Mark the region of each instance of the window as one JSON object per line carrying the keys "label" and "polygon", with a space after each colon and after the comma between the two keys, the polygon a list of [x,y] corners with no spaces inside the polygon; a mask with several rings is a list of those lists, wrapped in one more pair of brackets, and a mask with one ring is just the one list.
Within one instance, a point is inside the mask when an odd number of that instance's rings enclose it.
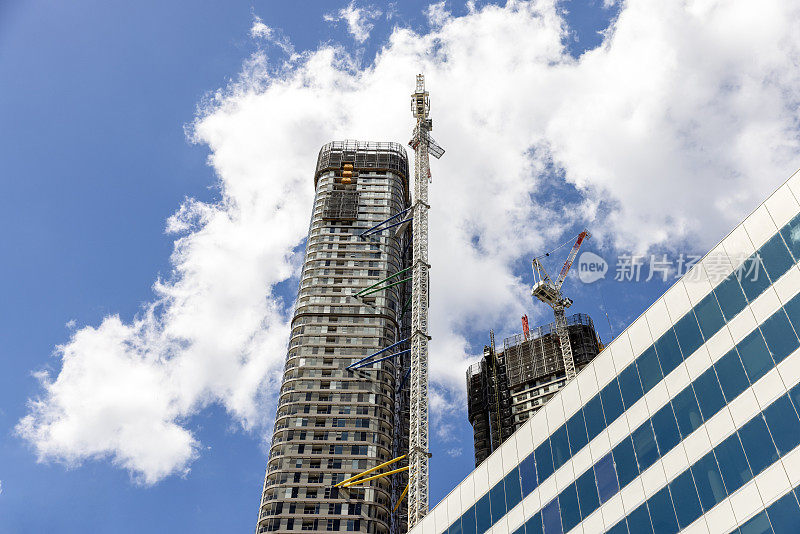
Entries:
{"label": "window", "polygon": [[800,421],[790,401],[788,396],[783,396],[768,406],[764,412],[765,419],[774,441],[777,446],[778,452],[781,456],[787,453],[796,447],[800,442]]}
{"label": "window", "polygon": [[665,455],[681,441],[681,437],[673,411],[671,404],[668,403],[658,411],[651,419],[653,426],[658,447],[662,456]]}
{"label": "window", "polygon": [[574,528],[581,520],[577,493],[575,484],[570,484],[562,491],[558,498],[561,516],[561,520],[564,532],[568,532]]}
{"label": "window", "polygon": [[461,522],[462,530],[463,534],[476,534],[475,508],[475,504],[467,510],[464,513],[461,517]]}
{"label": "window", "polygon": [[563,534],[561,523],[560,513],[558,505],[558,499],[554,499],[544,507],[542,511],[542,516],[545,534]]}
{"label": "window", "polygon": [[778,459],[777,451],[774,446],[765,422],[763,416],[758,415],[749,421],[738,431],[749,463],[754,476],[757,475]]}
{"label": "window", "polygon": [[726,494],[721,475],[715,458],[713,452],[709,452],[691,467],[692,472],[702,507],[707,512],[727,496]]}
{"label": "window", "polygon": [[606,425],[603,413],[603,408],[601,403],[600,394],[596,394],[583,408],[584,416],[586,424],[588,441],[592,440],[606,428]]}
{"label": "window", "polygon": [[489,494],[487,493],[476,503],[475,508],[477,534],[482,534],[488,530],[492,524],[490,507]]}
{"label": "window", "polygon": [[638,534],[653,534],[653,530],[650,519],[646,503],[643,503],[628,516],[627,520],[630,532]]}
{"label": "window", "polygon": [[702,515],[702,511],[700,502],[690,470],[686,470],[672,481],[669,485],[669,487],[678,521],[681,528],[685,528]]}
{"label": "window", "polygon": [[612,528],[607,531],[607,534],[628,534],[628,525],[624,517],[620,522],[616,523]]}
{"label": "window", "polygon": [[534,453],[531,453],[520,463],[519,468],[521,483],[521,492],[523,497],[529,494],[538,486],[536,468]]}
{"label": "window", "polygon": [[652,523],[653,531],[659,534],[674,534],[678,532],[678,525],[675,511],[672,502],[668,487],[664,487],[648,499],[647,503]]}
{"label": "window", "polygon": [[550,439],[553,456],[554,469],[558,470],[570,457],[569,445],[566,427],[566,425],[563,425],[553,433]]}
{"label": "window", "polygon": [[772,534],[773,532],[767,517],[766,511],[763,511],[752,518],[739,528],[739,534]]}
{"label": "window", "polygon": [[798,524],[800,521],[800,508],[792,491],[779,499],[766,510],[775,533],[783,533],[796,532]]}
{"label": "window", "polygon": [[691,310],[685,315],[675,324],[674,328],[684,359],[687,358],[699,348],[704,342],[703,338],[693,311]]}
{"label": "window", "polygon": [[749,467],[738,436],[735,432],[734,434],[715,447],[714,452],[728,495],[730,495],[752,478],[752,474]]}
{"label": "window", "polygon": [[595,480],[594,471],[591,468],[576,480],[576,486],[581,516],[582,519],[586,519],[591,513],[599,507],[598,485]]}
{"label": "window", "polygon": [[639,471],[643,472],[655,462],[659,456],[654,434],[650,421],[648,420],[632,433],[632,439],[638,462]]}
{"label": "window", "polygon": [[767,273],[773,282],[778,280],[792,265],[794,261],[779,232],[777,233],[763,245],[758,252],[761,258],[762,264]]}
{"label": "window", "polygon": [[740,283],[746,297],[749,302],[753,302],[770,284],[769,278],[766,275],[762,260],[758,251],[752,255],[737,269]]}
{"label": "window", "polygon": [[449,528],[447,531],[447,534],[461,534],[461,518],[458,518]]}
{"label": "window", "polygon": [[745,370],[752,385],[773,367],[774,363],[770,355],[759,329],[757,328],[736,346]]}
{"label": "window", "polygon": [[630,364],[620,373],[619,378],[620,388],[625,408],[628,409],[643,396],[643,392],[637,369],[635,364]]}
{"label": "window", "polygon": [[619,482],[619,487],[623,488],[639,474],[633,447],[632,442],[630,437],[626,437],[623,441],[613,448],[612,452]]}
{"label": "window", "polygon": [[602,404],[605,416],[605,421],[609,425],[621,415],[623,411],[622,400],[618,383],[616,377],[602,389],[601,394]]}
{"label": "window", "polygon": [[798,339],[790,324],[785,312],[780,309],[765,321],[760,327],[773,358],[776,363],[780,363],[799,346]]}
{"label": "window", "polygon": [[727,402],[729,403],[748,387],[749,383],[737,351],[734,347],[714,364],[721,387]]}
{"label": "window", "polygon": [[597,487],[601,503],[604,503],[619,491],[619,487],[615,471],[614,462],[611,452],[598,461],[594,467],[594,475],[597,482]]}
{"label": "window", "polygon": [[578,410],[566,423],[568,433],[570,450],[573,456],[588,443],[587,432],[582,411]]}
{"label": "window", "polygon": [[520,474],[519,470],[516,466],[512,471],[507,474],[503,482],[505,489],[506,510],[509,511],[513,509],[522,499],[520,482]]}
{"label": "window", "polygon": [[733,272],[724,279],[713,291],[716,296],[724,317],[728,321],[734,318],[746,305],[746,299],[737,278],[737,273]]}
{"label": "window", "polygon": [[670,329],[657,340],[654,345],[665,377],[680,364],[683,359],[679,348],[677,339],[674,330]]}
{"label": "window", "polygon": [[780,233],[783,237],[785,242],[796,261],[800,261],[800,215],[794,217],[791,221],[780,230]]}
{"label": "window", "polygon": [[720,330],[725,322],[720,307],[713,292],[704,298],[693,308],[698,321],[703,337],[707,340]]}
{"label": "window", "polygon": [[541,482],[553,474],[553,462],[549,439],[548,439],[535,449],[536,468],[538,473],[538,480]]}
{"label": "window", "polygon": [[699,406],[705,420],[709,419],[721,409],[725,404],[725,400],[715,372],[713,366],[698,377],[694,383],[694,389],[696,393]]}
{"label": "window", "polygon": [[525,529],[525,534],[543,534],[543,529],[541,513],[537,512],[535,515],[528,519],[524,525]]}
{"label": "window", "polygon": [[678,424],[680,430],[684,438],[685,438],[701,425],[703,421],[699,409],[691,383],[672,400],[674,411]]}
{"label": "window", "polygon": [[497,521],[507,513],[505,501],[504,487],[503,480],[501,480],[491,488],[489,493],[491,504],[491,517],[492,523]]}
{"label": "window", "polygon": [[654,347],[652,346],[636,359],[636,363],[643,388],[645,393],[652,389],[658,383],[663,379],[663,376]]}

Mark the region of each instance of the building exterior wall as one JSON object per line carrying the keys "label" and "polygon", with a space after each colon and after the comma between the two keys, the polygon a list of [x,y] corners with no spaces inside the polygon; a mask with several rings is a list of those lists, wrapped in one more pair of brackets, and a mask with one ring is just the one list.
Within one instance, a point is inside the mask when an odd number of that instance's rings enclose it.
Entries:
{"label": "building exterior wall", "polygon": [[[404,485],[403,474],[344,490],[333,488],[336,483],[407,451],[407,392],[400,388],[408,359],[402,355],[353,372],[345,367],[407,336],[408,322],[402,310],[410,288],[407,282],[360,299],[352,295],[403,269],[408,262],[409,231],[396,236],[394,230],[363,238],[359,234],[409,206],[408,165],[405,149],[396,143],[336,142],[322,147],[314,177],[316,193],[302,271],[261,502],[257,532],[342,531],[388,534],[405,530],[404,506],[394,515],[391,510]],[[354,165],[353,178],[342,179],[346,162]]]}
{"label": "building exterior wall", "polygon": [[[556,335],[554,322],[531,330],[527,340],[520,334],[504,340],[504,351],[494,354],[491,347],[485,347],[482,360],[470,366],[467,373],[468,417],[473,428],[476,467],[517,430],[557,392],[566,382],[560,344]],[[576,370],[582,369],[598,354],[600,347],[593,323],[589,315],[575,314],[567,318],[568,328]]]}
{"label": "building exterior wall", "polygon": [[[413,534],[575,533],[772,532],[797,532],[800,519],[797,488],[800,483],[800,270],[800,172],[780,188],[660,298],[509,439],[460,484],[413,530]],[[761,274],[751,276],[757,266]]]}

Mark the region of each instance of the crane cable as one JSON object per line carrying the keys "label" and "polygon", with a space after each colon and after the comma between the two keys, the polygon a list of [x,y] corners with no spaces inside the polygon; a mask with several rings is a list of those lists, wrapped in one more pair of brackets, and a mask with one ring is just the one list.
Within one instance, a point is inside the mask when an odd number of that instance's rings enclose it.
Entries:
{"label": "crane cable", "polygon": [[580,234],[580,232],[569,239],[557,247],[541,255],[534,257],[534,259],[540,259],[545,257],[549,257],[551,254],[569,244],[574,242]]}

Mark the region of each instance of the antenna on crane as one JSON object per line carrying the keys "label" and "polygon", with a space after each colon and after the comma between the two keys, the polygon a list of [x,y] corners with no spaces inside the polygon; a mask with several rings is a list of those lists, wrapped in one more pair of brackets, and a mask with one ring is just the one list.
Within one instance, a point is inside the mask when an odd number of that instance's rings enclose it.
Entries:
{"label": "antenna on crane", "polygon": [[430,107],[429,93],[425,89],[424,75],[419,73],[416,77],[416,90],[411,96],[411,110],[416,124],[409,144],[415,152],[414,185],[414,197],[412,221],[413,243],[412,266],[412,303],[410,391],[409,469],[408,503],[408,531],[428,513],[429,489],[428,448],[428,340],[429,273],[428,254],[428,186],[430,178],[429,155],[440,158],[445,151],[431,138],[432,121],[429,117]]}
{"label": "antenna on crane", "polygon": [[572,300],[563,295],[561,289],[570,268],[581,246],[583,240],[590,237],[589,231],[584,230],[578,236],[555,282],[553,282],[538,257],[532,260],[532,266],[534,277],[534,283],[531,295],[553,308],[555,321],[556,333],[559,339],[567,382],[576,376],[575,368],[571,345],[569,338],[565,313],[566,308],[571,306]]}

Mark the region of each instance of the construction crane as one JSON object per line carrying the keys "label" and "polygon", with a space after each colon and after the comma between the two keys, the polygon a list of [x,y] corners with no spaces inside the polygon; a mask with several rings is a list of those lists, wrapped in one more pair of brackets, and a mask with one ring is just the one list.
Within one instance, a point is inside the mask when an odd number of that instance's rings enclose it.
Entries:
{"label": "construction crane", "polygon": [[571,306],[572,300],[563,295],[561,289],[570,268],[584,240],[590,237],[589,231],[584,230],[578,236],[555,282],[553,282],[538,258],[533,258],[532,265],[534,277],[534,283],[531,295],[553,308],[555,321],[556,333],[559,338],[566,378],[569,382],[576,374],[571,345],[569,338],[565,313],[566,308]]}
{"label": "construction crane", "polygon": [[416,75],[416,90],[411,96],[411,110],[416,124],[409,144],[415,152],[414,187],[414,199],[412,207],[413,230],[411,326],[410,413],[409,448],[408,531],[428,513],[429,490],[428,485],[428,460],[430,456],[428,448],[428,341],[429,274],[428,253],[428,186],[431,175],[429,168],[429,154],[439,159],[445,151],[429,136],[433,121],[429,118],[430,106],[429,94],[425,89],[424,75]]}

